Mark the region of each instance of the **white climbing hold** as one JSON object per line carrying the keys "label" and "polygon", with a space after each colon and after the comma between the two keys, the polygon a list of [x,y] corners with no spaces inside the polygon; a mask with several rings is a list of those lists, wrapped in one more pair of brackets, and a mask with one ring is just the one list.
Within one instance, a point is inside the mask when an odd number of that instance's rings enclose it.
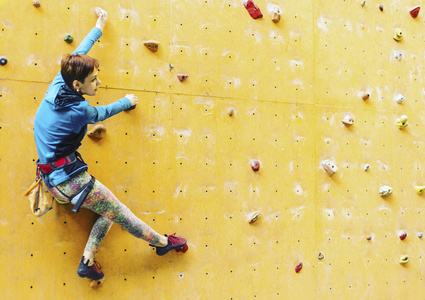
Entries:
{"label": "white climbing hold", "polygon": [[394,51],[394,58],[395,58],[400,61],[402,60],[403,56],[403,54],[402,53],[398,51]]}
{"label": "white climbing hold", "polygon": [[324,169],[325,169],[329,176],[333,176],[337,170],[337,168],[335,164],[330,160],[329,159],[324,161],[321,164]]}
{"label": "white climbing hold", "polygon": [[379,193],[381,196],[382,197],[386,197],[390,195],[393,191],[393,189],[391,187],[387,186],[382,186],[379,191]]}
{"label": "white climbing hold", "polygon": [[401,94],[399,93],[395,95],[395,101],[399,104],[401,104],[404,100],[404,96]]}
{"label": "white climbing hold", "polygon": [[368,171],[368,170],[370,167],[369,163],[368,165],[367,163],[364,168],[364,171]]}
{"label": "white climbing hold", "polygon": [[352,125],[354,122],[354,118],[350,115],[346,115],[342,121],[342,123],[348,127]]}

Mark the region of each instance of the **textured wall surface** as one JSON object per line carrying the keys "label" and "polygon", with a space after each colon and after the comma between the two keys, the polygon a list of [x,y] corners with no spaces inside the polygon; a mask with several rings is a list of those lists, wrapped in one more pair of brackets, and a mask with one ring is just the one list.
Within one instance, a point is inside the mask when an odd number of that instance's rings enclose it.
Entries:
{"label": "textured wall surface", "polygon": [[[423,11],[415,20],[408,11],[421,1],[366,0],[363,7],[360,0],[256,1],[264,16],[260,19],[252,19],[240,0],[104,0],[98,1],[40,0],[40,8],[33,7],[31,0],[0,0],[0,54],[9,60],[0,70],[0,195],[3,207],[0,211],[0,289],[4,299],[386,299],[424,299],[425,256],[424,241],[417,234],[424,232],[425,198],[415,193],[415,186],[425,185],[423,161],[425,122],[424,56],[425,44]],[[158,257],[152,248],[115,225],[102,244],[97,256],[107,279],[99,289],[90,289],[88,279],[80,279],[76,272],[86,241],[96,216],[89,211],[71,212],[72,207],[55,204],[53,211],[38,219],[31,215],[28,202],[22,195],[34,178],[37,157],[33,135],[34,116],[50,82],[58,72],[61,56],[73,51],[95,24],[94,6],[105,8],[109,16],[104,35],[88,54],[100,60],[101,87],[97,96],[85,98],[93,105],[105,105],[133,92],[141,100],[135,110],[122,113],[102,123],[108,129],[103,140],[85,139],[80,151],[88,164],[90,173],[107,186],[138,216],[160,233],[176,233],[188,239],[189,251]],[[339,169],[331,178],[320,163],[330,158]],[[408,115],[410,125],[402,131],[395,124],[400,115]],[[149,40],[161,42],[157,53],[150,52],[142,43]],[[393,194],[386,198],[380,197],[379,188],[386,185],[393,187]],[[261,211],[259,221],[249,225],[248,218],[253,211]],[[271,21],[271,12],[279,8],[282,18],[278,24]],[[396,28],[403,29],[404,37],[399,43],[393,39]],[[341,122],[348,113],[355,119],[349,128]],[[261,167],[257,173],[251,169],[250,160],[259,160]],[[73,34],[74,42],[68,45],[63,39],[65,33]],[[398,264],[402,255],[408,255],[411,261],[405,265]],[[176,74],[190,75],[186,81],[180,83]],[[297,274],[294,267],[301,261],[304,268]],[[405,240],[399,239],[401,229],[409,234]],[[399,93],[406,99],[400,104],[395,101]],[[369,93],[369,100],[362,100],[363,93]]]}

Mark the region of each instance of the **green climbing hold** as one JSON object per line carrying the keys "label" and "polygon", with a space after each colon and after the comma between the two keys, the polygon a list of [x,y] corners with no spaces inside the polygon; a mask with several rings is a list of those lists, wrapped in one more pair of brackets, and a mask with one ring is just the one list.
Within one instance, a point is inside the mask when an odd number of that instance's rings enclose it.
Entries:
{"label": "green climbing hold", "polygon": [[64,40],[64,41],[68,43],[72,43],[73,42],[73,38],[71,34],[67,33],[66,35],[65,33]]}

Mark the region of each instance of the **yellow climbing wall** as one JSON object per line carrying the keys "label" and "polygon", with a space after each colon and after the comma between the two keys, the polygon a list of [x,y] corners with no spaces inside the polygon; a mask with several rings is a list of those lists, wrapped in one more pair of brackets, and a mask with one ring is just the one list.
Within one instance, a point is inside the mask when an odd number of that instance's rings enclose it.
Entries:
{"label": "yellow climbing wall", "polygon": [[[3,204],[0,212],[0,288],[3,299],[415,299],[423,299],[425,267],[424,240],[418,236],[424,230],[425,198],[415,193],[415,185],[425,185],[423,160],[425,116],[422,112],[425,102],[424,79],[424,12],[413,20],[408,10],[420,2],[411,0],[255,1],[265,17],[253,20],[240,0],[204,0],[156,1],[104,0],[98,1],[40,0],[40,8],[33,7],[31,0],[0,0],[0,52],[9,62],[0,68],[0,195]],[[89,54],[100,61],[101,88],[97,97],[86,97],[94,105],[108,104],[128,93],[135,93],[141,101],[135,110],[122,113],[104,122],[108,132],[103,140],[85,139],[80,151],[88,164],[90,173],[106,185],[138,216],[161,233],[176,233],[188,239],[189,251],[184,254],[173,252],[159,258],[146,243],[133,237],[118,226],[113,227],[101,246],[97,258],[107,279],[99,289],[90,289],[89,280],[78,278],[76,271],[87,238],[96,216],[89,211],[71,212],[71,206],[55,205],[54,210],[39,219],[31,215],[28,202],[22,195],[34,177],[37,156],[33,136],[34,116],[50,82],[58,72],[61,56],[73,51],[95,23],[94,6],[100,6],[108,11],[108,23],[102,37]],[[320,164],[326,159],[332,160],[339,169],[331,178]],[[142,43],[149,40],[161,42],[157,53],[150,52]],[[409,126],[401,131],[395,124],[402,114],[408,116]],[[385,199],[378,194],[381,186],[391,186],[394,193]],[[283,17],[279,23],[272,23],[271,12],[277,8]],[[249,215],[256,211],[262,212],[259,221],[249,225]],[[397,43],[393,38],[396,28],[403,29],[404,39]],[[347,114],[353,116],[354,124],[348,127],[341,122]],[[63,42],[65,32],[74,35],[73,44]],[[254,160],[260,161],[260,170],[254,173],[250,164]],[[398,263],[403,254],[411,259],[405,266]],[[190,76],[183,83],[177,79],[178,73]],[[402,229],[409,233],[405,240],[398,239]],[[297,274],[294,267],[301,261],[304,268]],[[404,96],[404,102],[397,104],[399,94]],[[366,92],[370,99],[361,100]]]}

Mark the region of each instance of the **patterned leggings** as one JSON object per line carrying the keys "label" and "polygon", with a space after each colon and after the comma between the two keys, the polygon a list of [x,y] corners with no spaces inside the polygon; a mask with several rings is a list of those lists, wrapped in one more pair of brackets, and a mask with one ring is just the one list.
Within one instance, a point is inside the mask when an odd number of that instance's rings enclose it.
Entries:
{"label": "patterned leggings", "polygon": [[[134,236],[142,239],[152,244],[158,243],[161,236],[150,227],[137,217],[123,204],[119,201],[111,191],[98,181],[96,180],[93,188],[83,203],[82,207],[93,211],[100,215],[98,219],[95,223],[92,229],[84,251],[95,255],[101,243],[111,227],[113,223],[117,223]],[[59,192],[57,188],[65,194],[71,197],[80,191],[83,186],[91,180],[91,176],[86,172],[81,172],[67,181],[53,188],[49,188],[49,192],[52,196],[61,201],[70,202],[70,200]]]}

